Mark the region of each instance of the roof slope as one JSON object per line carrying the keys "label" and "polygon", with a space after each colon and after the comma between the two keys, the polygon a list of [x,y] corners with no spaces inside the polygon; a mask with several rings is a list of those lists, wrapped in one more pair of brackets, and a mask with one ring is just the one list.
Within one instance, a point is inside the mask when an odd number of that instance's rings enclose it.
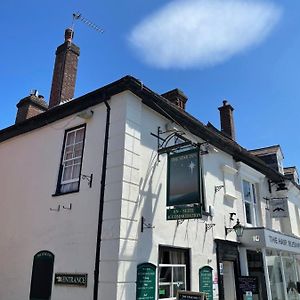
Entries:
{"label": "roof slope", "polygon": [[58,120],[81,111],[110,99],[112,96],[122,92],[128,90],[141,98],[143,103],[167,118],[175,122],[195,135],[206,141],[225,152],[233,156],[236,161],[241,161],[264,174],[270,179],[276,182],[283,181],[285,176],[267,166],[262,160],[255,156],[231,139],[226,137],[217,130],[211,126],[207,126],[188,113],[182,110],[160,95],[154,92],[145,86],[138,80],[131,76],[126,76],[114,82],[62,105],[56,106],[43,113],[19,123],[4,129],[0,131],[0,142],[2,142],[16,136],[47,125]]}

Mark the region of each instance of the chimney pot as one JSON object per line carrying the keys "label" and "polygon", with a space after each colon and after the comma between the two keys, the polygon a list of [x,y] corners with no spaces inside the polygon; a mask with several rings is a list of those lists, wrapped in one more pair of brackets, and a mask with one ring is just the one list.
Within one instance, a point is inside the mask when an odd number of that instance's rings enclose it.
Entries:
{"label": "chimney pot", "polygon": [[67,28],[65,31],[65,42],[70,42],[71,44],[74,34],[73,30],[71,28]]}

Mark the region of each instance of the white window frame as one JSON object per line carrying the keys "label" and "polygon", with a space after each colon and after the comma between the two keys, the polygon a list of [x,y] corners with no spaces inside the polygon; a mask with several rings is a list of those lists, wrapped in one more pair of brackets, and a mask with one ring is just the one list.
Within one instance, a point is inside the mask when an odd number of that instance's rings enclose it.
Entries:
{"label": "white window frame", "polygon": [[[59,177],[58,182],[57,190],[57,194],[62,194],[70,192],[74,192],[79,191],[79,187],[81,174],[81,170],[83,157],[83,153],[85,140],[85,132],[86,128],[85,124],[72,128],[65,131],[65,135],[64,139],[63,148],[60,167],[61,168]],[[75,166],[79,166],[79,173],[77,177],[63,180],[66,168],[72,166],[71,178],[72,177]],[[75,188],[70,187],[70,190],[64,191],[62,190],[64,186],[70,184],[78,182],[78,186]],[[76,143],[76,133],[83,130],[83,139]],[[73,133],[75,133],[74,142],[70,144],[67,144],[68,136]],[[81,144],[83,145],[80,148],[80,155],[75,156],[75,146]],[[71,158],[66,158],[67,147],[72,147]],[[72,163],[67,166],[66,163]]]}
{"label": "white window frame", "polygon": [[[256,184],[244,178],[242,178],[242,192],[245,216],[245,220],[247,225],[252,226],[257,226],[258,222],[258,218],[257,195],[257,191]],[[245,198],[244,183],[245,182],[247,182],[250,186],[250,201]],[[251,223],[249,223],[247,219],[247,215],[246,204],[250,205],[250,213]]]}
{"label": "white window frame", "polygon": [[[186,277],[186,264],[159,264],[159,273],[158,280],[161,280],[160,279],[160,269],[163,267],[168,267],[172,269],[171,276],[171,282],[161,282],[159,281],[158,292],[161,285],[162,286],[171,286],[171,289],[170,294],[173,295],[174,293],[174,283],[173,277],[174,271],[172,270],[177,267],[184,268],[184,282],[181,282],[184,284],[185,290],[187,286]],[[159,294],[158,297],[158,299],[171,300],[176,299],[176,295],[175,297],[167,298],[159,298]],[[175,282],[176,284],[177,282],[177,281]]]}

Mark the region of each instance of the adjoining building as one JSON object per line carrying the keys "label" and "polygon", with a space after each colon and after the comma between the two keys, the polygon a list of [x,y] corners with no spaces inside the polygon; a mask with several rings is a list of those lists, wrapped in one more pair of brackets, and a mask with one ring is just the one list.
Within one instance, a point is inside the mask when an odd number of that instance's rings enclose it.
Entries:
{"label": "adjoining building", "polygon": [[1,230],[0,249],[0,298],[8,300],[23,299],[80,300],[84,299],[117,300],[139,300],[176,299],[177,291],[183,290],[206,293],[208,299],[251,299],[299,299],[300,251],[300,192],[296,167],[283,168],[283,155],[279,145],[248,151],[236,142],[232,107],[225,99],[219,108],[221,125],[220,131],[211,124],[205,125],[185,111],[187,97],[179,88],[159,95],[133,77],[127,76],[73,100],[79,49],[72,41],[73,31],[68,29],[65,35],[65,41],[57,50],[49,107],[44,98],[34,91],[19,102],[16,123],[0,131],[0,178],[1,200],[0,223]]}

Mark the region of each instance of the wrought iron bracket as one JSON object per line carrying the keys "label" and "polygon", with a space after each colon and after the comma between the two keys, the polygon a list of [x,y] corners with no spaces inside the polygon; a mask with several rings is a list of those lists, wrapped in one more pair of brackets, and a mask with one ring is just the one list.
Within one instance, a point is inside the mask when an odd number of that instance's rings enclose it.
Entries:
{"label": "wrought iron bracket", "polygon": [[141,232],[143,232],[145,228],[146,229],[152,229],[156,227],[154,226],[150,223],[145,223],[145,219],[142,215],[141,220]]}
{"label": "wrought iron bracket", "polygon": [[93,174],[90,175],[90,176],[82,174],[81,177],[82,180],[87,180],[88,181],[88,185],[91,189],[92,185],[93,179]]}
{"label": "wrought iron bracket", "polygon": [[205,223],[205,232],[209,231],[211,229],[217,224],[214,223],[209,223],[211,224]]}

